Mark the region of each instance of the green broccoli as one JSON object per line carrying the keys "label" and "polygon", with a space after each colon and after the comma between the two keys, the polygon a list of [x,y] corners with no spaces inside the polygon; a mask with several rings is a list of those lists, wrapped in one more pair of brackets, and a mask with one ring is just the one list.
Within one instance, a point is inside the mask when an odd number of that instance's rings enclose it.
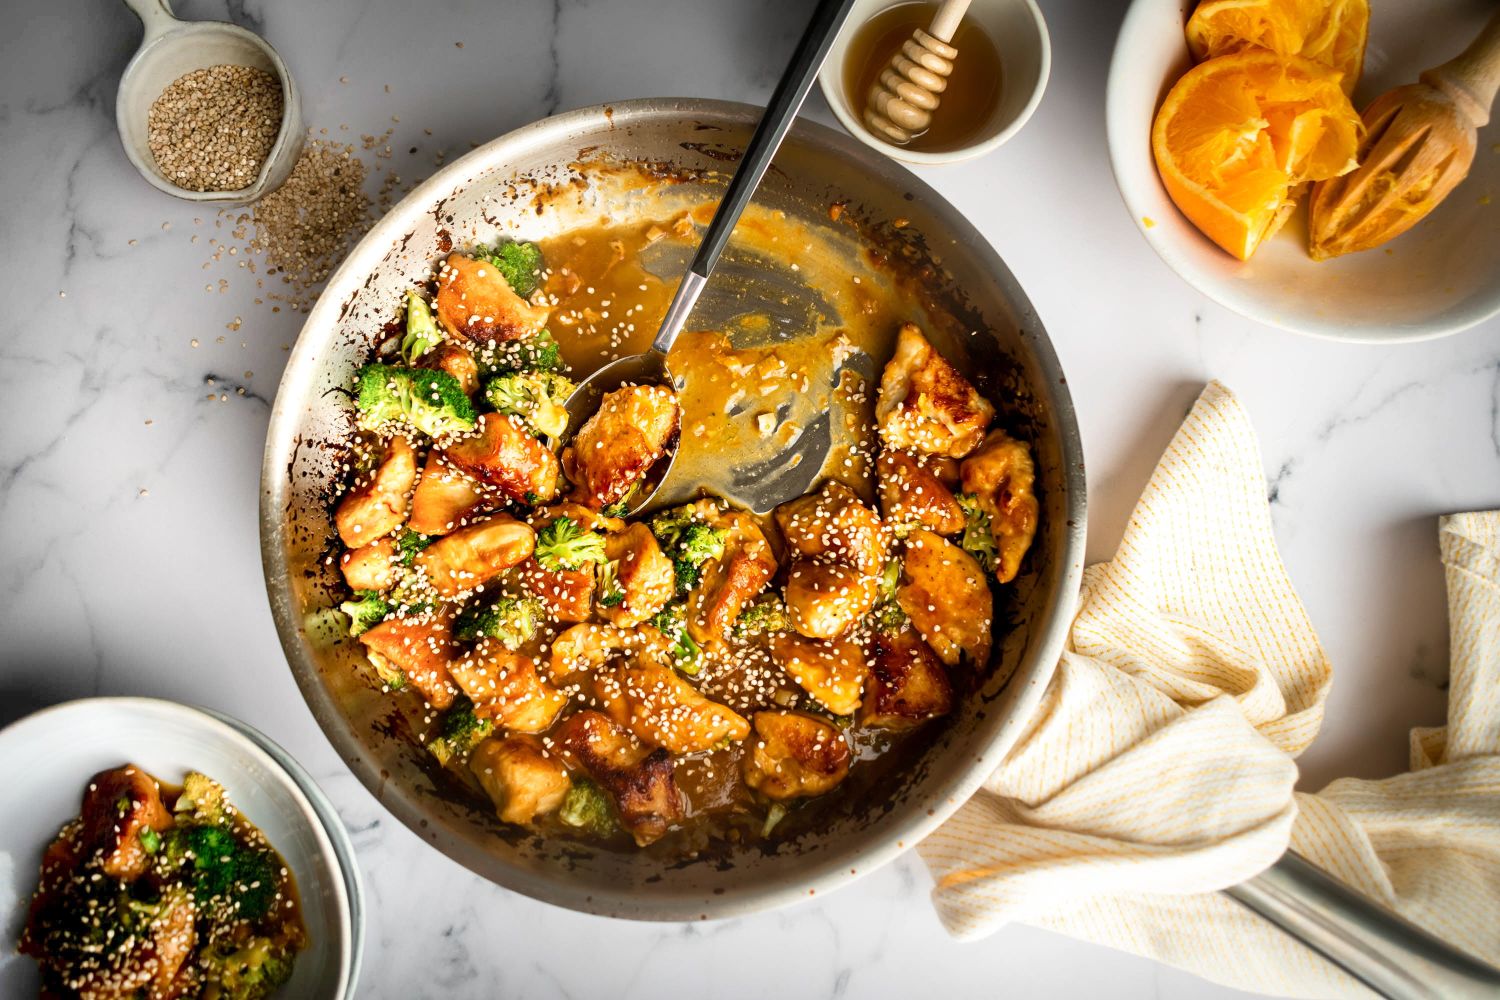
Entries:
{"label": "green broccoli", "polygon": [[372,650],[366,650],[366,655],[383,686],[390,691],[400,691],[405,689],[407,685],[407,679],[403,671],[384,656]]}
{"label": "green broccoli", "polygon": [[618,578],[618,561],[611,560],[599,564],[597,575],[598,603],[603,607],[609,608],[618,606],[624,602],[625,592]]}
{"label": "green broccoli", "polygon": [[473,703],[467,698],[459,697],[442,718],[439,735],[428,743],[428,749],[445,768],[454,761],[466,759],[471,751],[493,732],[494,726],[490,720],[479,718],[475,713]]}
{"label": "green broccoli", "polygon": [[539,436],[559,438],[567,431],[569,417],[565,402],[575,389],[574,383],[565,377],[551,372],[512,372],[490,379],[485,386],[485,398],[500,414],[512,414],[523,418]]}
{"label": "green broccoli", "polygon": [[586,531],[572,518],[564,516],[557,518],[537,533],[533,557],[544,569],[555,571],[562,569],[577,570],[591,562],[595,563],[605,561],[604,536],[598,532]]}
{"label": "green broccoli", "polygon": [[356,637],[381,623],[391,612],[391,607],[380,593],[372,591],[364,591],[355,593],[354,599],[344,602],[340,605],[340,610],[350,618],[349,636]]}
{"label": "green broccoli", "polygon": [[415,365],[417,360],[441,342],[442,336],[428,304],[415,288],[407,292],[407,311],[406,332],[400,348],[401,357],[409,364]]}
{"label": "green broccoli", "polygon": [[689,592],[698,581],[704,564],[723,555],[727,533],[724,529],[713,528],[694,517],[691,507],[684,507],[658,514],[649,524],[663,551],[673,563],[676,577],[676,591],[679,597]]}
{"label": "green broccoli", "polygon": [[475,359],[481,375],[486,377],[518,371],[535,372],[557,372],[565,367],[558,344],[549,331],[543,330],[529,336],[514,340],[494,342],[483,345],[475,352]]}
{"label": "green broccoli", "polygon": [[788,611],[783,601],[774,594],[766,594],[744,609],[736,620],[734,627],[736,636],[741,638],[761,632],[783,632],[790,631],[792,627]]}
{"label": "green broccoli", "polygon": [[561,822],[596,837],[608,837],[618,829],[612,805],[607,794],[595,783],[584,777],[574,777],[557,815]]}
{"label": "green broccoli", "polygon": [[970,554],[986,572],[992,572],[998,559],[998,547],[991,528],[990,517],[979,505],[974,494],[960,493],[955,497],[965,515],[966,524],[960,540],[960,547]]}
{"label": "green broccoli", "polygon": [[542,252],[538,244],[527,242],[505,242],[491,247],[477,246],[472,255],[474,259],[488,262],[496,268],[515,292],[523,298],[528,297],[535,291],[544,264]]}
{"label": "green broccoli", "polygon": [[695,676],[701,669],[700,660],[702,649],[687,630],[684,607],[680,604],[670,604],[650,620],[651,624],[673,643],[669,651],[673,659],[673,666],[684,674]]}
{"label": "green broccoli", "polygon": [[404,528],[397,537],[396,544],[397,553],[401,566],[408,567],[412,565],[417,554],[428,546],[435,540],[432,536],[426,535]]}
{"label": "green broccoli", "polygon": [[184,779],[182,789],[173,807],[176,822],[203,825],[227,826],[232,824],[234,818],[222,786],[211,778],[199,772],[189,772]]}
{"label": "green broccoli", "polygon": [[908,621],[908,617],[897,601],[896,595],[901,575],[901,565],[899,560],[893,558],[888,560],[883,568],[879,582],[879,597],[877,603],[867,617],[867,624],[876,631],[888,634],[893,634],[902,630]]}
{"label": "green broccoli", "polygon": [[290,979],[294,957],[267,937],[255,937],[238,947],[226,942],[207,949],[201,956],[206,982],[217,989],[220,1000],[264,1000]]}
{"label": "green broccoli", "polygon": [[404,423],[431,437],[438,437],[472,431],[476,419],[472,404],[456,378],[445,372],[379,364],[370,364],[361,369],[356,376],[356,402],[362,426],[373,429],[394,423]]}
{"label": "green broccoli", "polygon": [[473,641],[483,638],[493,639],[514,651],[534,636],[546,616],[546,610],[541,600],[533,596],[518,597],[503,596],[488,604],[478,603],[471,605],[460,614],[454,625],[454,637],[462,641]]}
{"label": "green broccoli", "polygon": [[773,802],[769,808],[761,832],[762,838],[769,838],[775,828],[784,818],[788,811],[786,806],[779,802]]}
{"label": "green broccoli", "polygon": [[278,865],[272,853],[241,843],[225,825],[178,825],[164,834],[158,863],[169,871],[190,866],[193,897],[200,908],[225,909],[238,919],[259,920],[269,912],[277,896],[279,882]]}

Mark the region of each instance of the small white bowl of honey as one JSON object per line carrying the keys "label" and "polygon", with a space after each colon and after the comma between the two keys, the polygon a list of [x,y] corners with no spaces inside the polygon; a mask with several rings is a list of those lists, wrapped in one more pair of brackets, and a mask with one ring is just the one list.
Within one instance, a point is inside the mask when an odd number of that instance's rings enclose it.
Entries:
{"label": "small white bowl of honey", "polygon": [[884,154],[914,164],[951,163],[982,155],[1002,145],[1025,124],[1042,98],[1050,70],[1050,41],[1043,15],[1034,0],[974,0],[949,42],[959,52],[928,129],[900,146],[871,131],[863,121],[869,93],[883,69],[916,29],[927,29],[940,5],[922,0],[857,0],[818,77],[822,92],[842,125],[856,138]]}

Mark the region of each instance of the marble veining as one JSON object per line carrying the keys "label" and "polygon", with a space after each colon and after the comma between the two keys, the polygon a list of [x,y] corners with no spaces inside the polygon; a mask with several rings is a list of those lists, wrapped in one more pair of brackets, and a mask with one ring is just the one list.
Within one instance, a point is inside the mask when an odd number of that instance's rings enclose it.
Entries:
{"label": "marble veining", "polygon": [[[206,268],[210,239],[228,240],[212,210],[174,201],[142,183],[122,156],[113,121],[114,86],[140,35],[134,15],[110,0],[12,0],[0,68],[0,283],[9,318],[0,347],[0,724],[51,702],[101,693],[162,696],[222,708],[263,729],[305,763],[339,808],[361,858],[371,912],[362,996],[399,998],[514,997],[1016,996],[1211,997],[1232,995],[1183,973],[1030,928],[1014,927],[981,944],[959,946],[946,939],[926,902],[928,875],[909,857],[840,892],[782,912],[713,924],[654,925],[613,922],[549,908],[491,886],[433,852],[387,814],[341,765],[303,705],[284,665],[263,595],[256,530],[259,463],[269,405],[301,316],[254,303],[255,283],[231,258]],[[922,175],[968,212],[1014,270],[1057,343],[1079,410],[1091,477],[1090,558],[1107,558],[1150,468],[1205,379],[1220,378],[1242,396],[1258,426],[1283,556],[1339,671],[1322,737],[1302,761],[1306,788],[1343,774],[1382,776],[1404,767],[1407,727],[1440,721],[1444,702],[1445,618],[1434,519],[1443,512],[1500,504],[1500,321],[1442,341],[1386,349],[1322,343],[1256,327],[1185,287],[1142,242],[1117,197],[1105,155],[1102,109],[1105,67],[1125,0],[1044,1],[1055,45],[1052,84],[1034,120],[992,157]],[[184,17],[229,19],[266,35],[287,60],[303,92],[307,123],[349,143],[392,129],[390,159],[365,159],[411,181],[480,142],[553,111],[627,97],[688,95],[764,101],[800,28],[804,0],[707,4],[686,0],[319,0],[181,0]],[[807,113],[832,122],[816,93]]]}

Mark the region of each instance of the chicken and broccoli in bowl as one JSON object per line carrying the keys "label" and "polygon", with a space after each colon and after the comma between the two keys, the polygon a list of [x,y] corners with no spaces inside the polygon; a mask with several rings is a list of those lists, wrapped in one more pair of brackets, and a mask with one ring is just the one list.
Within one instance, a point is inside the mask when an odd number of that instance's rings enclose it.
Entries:
{"label": "chicken and broccoli in bowl", "polygon": [[[913,322],[896,324],[884,336],[894,349],[875,386],[871,425],[834,474],[761,517],[710,493],[628,518],[650,473],[688,430],[713,441],[714,425],[690,421],[674,386],[630,385],[610,393],[570,440],[564,440],[572,372],[553,330],[561,285],[577,286],[595,277],[551,265],[542,247],[517,241],[447,253],[428,283],[405,294],[404,316],[349,386],[358,429],[341,489],[328,508],[339,543],[335,559],[348,592],[340,606],[349,636],[362,650],[370,684],[418,709],[426,724],[416,736],[436,764],[490,803],[500,823],[560,838],[689,855],[714,842],[775,842],[808,803],[839,794],[854,773],[879,768],[907,738],[953,713],[957,700],[983,683],[995,639],[996,599],[1020,572],[1041,520],[1031,445],[998,422],[995,408]],[[741,358],[724,347],[723,370],[791,382],[805,375]],[[691,352],[672,366],[693,380]],[[627,318],[638,306],[604,300]]]}

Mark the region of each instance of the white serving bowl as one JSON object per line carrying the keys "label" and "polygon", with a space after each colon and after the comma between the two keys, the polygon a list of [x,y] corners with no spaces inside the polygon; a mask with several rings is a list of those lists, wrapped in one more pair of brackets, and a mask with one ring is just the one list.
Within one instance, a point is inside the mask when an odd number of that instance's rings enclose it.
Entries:
{"label": "white serving bowl", "polygon": [[869,147],[898,160],[916,164],[939,164],[966,160],[994,150],[1021,129],[1040,103],[1050,72],[1051,59],[1050,40],[1045,21],[1035,0],[974,0],[966,16],[980,26],[994,44],[1000,58],[1002,76],[1000,99],[991,117],[971,143],[953,150],[921,151],[893,145],[871,132],[863,123],[864,95],[849,94],[845,85],[845,62],[852,39],[875,15],[906,0],[856,0],[819,73],[819,85],[834,114],[849,133]]}
{"label": "white serving bowl", "polygon": [[0,997],[37,996],[39,979],[35,962],[14,952],[45,849],[63,825],[77,815],[86,781],[100,770],[133,762],[163,782],[178,782],[188,770],[200,771],[223,783],[233,804],[267,836],[294,874],[310,941],[308,949],[298,955],[292,979],[277,995],[308,1000],[342,1000],[354,997],[363,931],[362,889],[349,838],[333,809],[302,768],[265,737],[241,723],[199,709],[160,700],[137,698],[95,698],[63,704],[22,719],[0,733],[0,851]]}
{"label": "white serving bowl", "polygon": [[[1341,340],[1384,343],[1424,339],[1454,333],[1500,313],[1500,152],[1500,129],[1493,125],[1479,132],[1479,150],[1469,177],[1426,220],[1385,246],[1317,263],[1306,254],[1305,206],[1247,262],[1237,262],[1194,228],[1172,203],[1157,174],[1150,145],[1151,125],[1162,99],[1191,63],[1183,31],[1193,0],[1134,0],[1124,19],[1109,71],[1106,107],[1109,152],[1116,181],[1133,220],[1152,247],[1175,272],[1210,298],[1249,318],[1290,331]],[[1439,0],[1419,4],[1404,0],[1371,0],[1371,26],[1363,76],[1353,102],[1361,110],[1375,97],[1457,54],[1476,36],[1491,8],[1471,0]]]}

